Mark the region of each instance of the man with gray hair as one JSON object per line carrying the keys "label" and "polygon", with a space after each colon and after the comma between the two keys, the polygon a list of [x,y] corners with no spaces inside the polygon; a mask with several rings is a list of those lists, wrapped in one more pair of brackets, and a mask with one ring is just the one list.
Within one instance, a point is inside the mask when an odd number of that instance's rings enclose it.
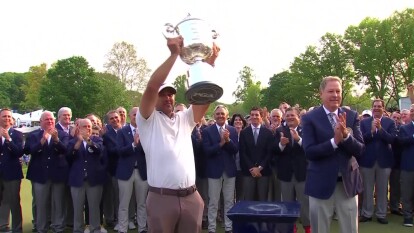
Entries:
{"label": "man with gray hair", "polygon": [[34,188],[36,208],[36,226],[39,233],[47,233],[49,226],[47,217],[48,209],[48,202],[51,201],[53,207],[51,211],[51,227],[53,232],[63,232],[65,228],[64,209],[64,197],[65,185],[68,176],[69,166],[66,160],[66,148],[69,137],[66,132],[57,130],[55,126],[55,119],[53,113],[49,111],[45,111],[41,114],[40,121],[41,128],[30,133],[27,137],[24,149],[24,154],[32,154],[27,173],[27,179],[31,180]]}
{"label": "man with gray hair", "polygon": [[72,111],[70,108],[66,107],[63,107],[59,109],[58,114],[58,123],[56,124],[56,128],[57,130],[61,130],[69,134],[70,122],[71,124]]}

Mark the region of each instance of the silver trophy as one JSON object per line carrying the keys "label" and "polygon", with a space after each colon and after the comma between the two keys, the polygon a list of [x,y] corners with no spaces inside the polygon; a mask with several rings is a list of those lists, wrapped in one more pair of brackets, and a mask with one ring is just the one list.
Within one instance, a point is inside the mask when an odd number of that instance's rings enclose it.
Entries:
{"label": "silver trophy", "polygon": [[183,62],[191,66],[190,67],[188,73],[187,85],[189,87],[185,94],[186,99],[190,104],[199,105],[211,103],[219,99],[223,93],[223,89],[213,82],[209,81],[212,77],[214,68],[209,64],[203,61],[212,55],[213,42],[217,37],[218,35],[215,30],[212,30],[208,24],[202,19],[191,17],[190,14],[175,26],[169,23],[165,24],[166,29],[163,35],[168,38],[176,37],[182,35],[184,44],[180,56]]}

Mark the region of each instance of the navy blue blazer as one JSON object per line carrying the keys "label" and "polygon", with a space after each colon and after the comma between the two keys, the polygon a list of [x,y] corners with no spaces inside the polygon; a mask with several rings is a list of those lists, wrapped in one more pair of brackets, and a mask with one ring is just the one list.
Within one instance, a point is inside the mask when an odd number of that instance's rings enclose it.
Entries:
{"label": "navy blue blazer", "polygon": [[31,158],[30,160],[26,178],[34,182],[44,184],[50,179],[53,182],[66,182],[68,177],[69,167],[68,162],[65,155],[67,151],[68,138],[68,134],[63,131],[58,131],[59,143],[54,143],[52,139],[49,145],[46,141],[42,146],[40,142],[45,130],[39,129],[32,132],[27,136],[24,151],[25,154],[31,154]]}
{"label": "navy blue blazer", "polygon": [[128,124],[122,128],[117,134],[117,142],[119,150],[119,156],[115,178],[122,180],[128,180],[131,176],[135,167],[134,167],[136,162],[139,173],[142,180],[147,180],[147,174],[145,154],[143,150],[142,146],[140,142],[138,144],[135,148],[132,145],[134,140],[130,125]]}
{"label": "navy blue blazer", "polygon": [[[58,123],[56,123],[55,126],[56,129],[59,130],[64,131],[65,132],[61,125]],[[71,134],[67,134],[69,135],[69,140],[73,139],[73,136]]]}
{"label": "navy blue blazer", "polygon": [[409,123],[404,125],[400,127],[399,136],[399,145],[401,145],[402,146],[401,163],[400,169],[406,171],[414,171],[414,158],[413,160],[414,152],[414,126],[412,122]]}
{"label": "navy blue blazer", "polygon": [[[23,135],[20,131],[10,128],[9,133],[12,142],[5,141],[4,144],[0,142],[0,177],[4,180],[8,181],[15,180],[20,180],[23,178],[23,174],[21,164],[19,158],[23,156]],[[2,139],[0,136],[0,140]]]}
{"label": "navy blue blazer", "polygon": [[104,184],[106,180],[106,175],[105,168],[101,163],[103,147],[102,143],[102,139],[99,137],[91,137],[92,145],[87,145],[86,149],[82,142],[79,149],[75,151],[74,147],[78,139],[76,138],[69,140],[67,157],[71,161],[71,165],[68,182],[69,186],[74,187],[82,187],[84,182],[84,181],[88,181],[90,186],[95,186]]}
{"label": "navy blue blazer", "polygon": [[303,131],[302,143],[308,162],[308,166],[305,184],[305,194],[320,199],[329,199],[334,192],[337,182],[338,173],[341,172],[345,190],[348,197],[352,197],[361,192],[363,188],[361,174],[360,176],[359,167],[355,157],[359,157],[362,153],[364,146],[358,118],[357,112],[340,108],[339,112],[346,112],[346,126],[352,129],[352,134],[345,140],[339,144],[337,149],[334,149],[330,141],[334,136],[334,131],[325,112],[323,107],[319,107],[302,116],[302,123]]}
{"label": "navy blue blazer", "polygon": [[397,133],[395,123],[393,120],[387,117],[381,117],[381,123],[382,129],[379,131],[372,134],[371,131],[373,116],[365,119],[361,120],[361,130],[365,144],[365,149],[361,157],[358,161],[361,167],[372,168],[377,160],[377,162],[381,168],[390,168],[393,166],[394,160],[392,148],[392,143],[394,143]]}
{"label": "navy blue blazer", "polygon": [[[202,138],[201,136],[201,140],[198,139],[197,126],[193,129],[191,136],[193,149],[195,164],[196,176],[200,178],[207,178],[206,171],[207,170],[206,165],[207,161],[205,160],[207,159],[204,152]],[[200,134],[202,134],[202,133],[207,126],[205,125],[201,125],[200,128]]]}
{"label": "navy blue blazer", "polygon": [[109,173],[111,176],[115,176],[119,156],[118,154],[117,135],[117,131],[115,131],[111,125],[107,125],[107,131],[103,136],[103,144],[105,147],[106,159],[107,157],[106,165],[106,169]]}
{"label": "navy blue blazer", "polygon": [[271,131],[262,125],[260,128],[256,146],[254,140],[253,131],[251,126],[246,127],[240,132],[239,143],[239,150],[241,171],[244,176],[251,176],[249,169],[260,166],[264,169],[260,172],[264,176],[270,176],[272,173],[270,165],[270,160],[273,154],[274,146],[274,137]]}
{"label": "navy blue blazer", "polygon": [[238,135],[236,130],[234,127],[227,125],[224,127],[230,132],[230,140],[227,144],[226,142],[221,148],[220,145],[221,138],[216,123],[202,130],[202,139],[204,152],[206,157],[207,167],[206,173],[208,178],[218,179],[223,176],[223,172],[226,172],[227,176],[232,177],[236,177],[237,169],[235,161],[235,155],[238,151]]}
{"label": "navy blue blazer", "polygon": [[[276,143],[276,155],[277,177],[282,181],[287,182],[291,182],[293,175],[298,182],[301,182],[305,181],[306,176],[307,162],[305,154],[302,146],[295,141],[286,145],[283,151],[281,151],[279,146],[280,140],[280,133],[283,132],[284,136],[292,140],[292,138],[289,127],[285,126],[280,126],[282,127],[277,128],[275,133]],[[297,130],[300,137],[302,137],[302,127],[298,125]]]}

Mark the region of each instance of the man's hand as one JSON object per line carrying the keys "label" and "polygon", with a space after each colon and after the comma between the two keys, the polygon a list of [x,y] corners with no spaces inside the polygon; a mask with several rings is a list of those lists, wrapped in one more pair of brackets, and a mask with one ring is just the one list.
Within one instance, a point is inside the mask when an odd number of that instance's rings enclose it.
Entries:
{"label": "man's hand", "polygon": [[55,129],[51,129],[49,132],[51,135],[52,139],[54,142],[58,142],[59,140],[58,135],[58,131],[54,128]]}
{"label": "man's hand", "polygon": [[45,142],[47,142],[50,135],[48,131],[44,130],[43,135],[40,142],[41,142],[41,145],[44,145]]}
{"label": "man's hand", "polygon": [[173,38],[167,38],[167,45],[171,53],[171,55],[180,55],[183,45],[183,37],[181,36]]}
{"label": "man's hand", "polygon": [[257,178],[262,176],[261,173],[261,171],[259,167],[254,167],[250,169],[249,170],[252,176],[253,177]]}
{"label": "man's hand", "polygon": [[134,136],[134,146],[136,147],[139,143],[140,138],[138,132],[136,132]]}
{"label": "man's hand", "polygon": [[290,142],[289,138],[285,137],[284,136],[283,132],[280,132],[280,141],[281,145],[285,146],[290,143]]}
{"label": "man's hand", "polygon": [[220,49],[213,41],[213,45],[212,50],[213,51],[211,56],[209,58],[205,59],[205,62],[209,64],[214,67],[215,65],[215,61],[217,58],[219,54],[220,50]]}
{"label": "man's hand", "polygon": [[292,128],[291,127],[290,132],[294,140],[297,142],[300,140],[300,137],[297,131],[295,131],[297,130]]}
{"label": "man's hand", "polygon": [[222,133],[222,136],[224,140],[226,143],[230,141],[229,135],[230,137],[230,132],[226,129],[224,129]]}
{"label": "man's hand", "polygon": [[1,134],[0,136],[4,137],[5,139],[9,141],[10,140],[10,136],[8,130],[4,128],[0,128],[0,134]]}
{"label": "man's hand", "polygon": [[344,138],[348,137],[349,131],[348,133],[346,122],[346,112],[342,112],[342,114],[341,112],[337,118],[337,123],[338,121],[337,126],[338,124],[342,133],[343,138]]}
{"label": "man's hand", "polygon": [[344,138],[343,135],[342,131],[339,125],[337,124],[334,130],[334,141],[336,145],[340,145],[338,144],[343,141]]}

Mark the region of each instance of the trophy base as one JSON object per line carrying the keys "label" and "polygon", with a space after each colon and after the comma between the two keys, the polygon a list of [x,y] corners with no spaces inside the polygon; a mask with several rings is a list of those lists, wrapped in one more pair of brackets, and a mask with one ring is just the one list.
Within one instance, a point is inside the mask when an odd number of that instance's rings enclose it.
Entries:
{"label": "trophy base", "polygon": [[200,105],[209,104],[219,99],[223,94],[223,89],[219,86],[218,85],[211,82],[205,81],[201,81],[203,82],[198,82],[191,85],[189,89],[186,91],[185,96],[186,100],[191,104],[196,105]]}

